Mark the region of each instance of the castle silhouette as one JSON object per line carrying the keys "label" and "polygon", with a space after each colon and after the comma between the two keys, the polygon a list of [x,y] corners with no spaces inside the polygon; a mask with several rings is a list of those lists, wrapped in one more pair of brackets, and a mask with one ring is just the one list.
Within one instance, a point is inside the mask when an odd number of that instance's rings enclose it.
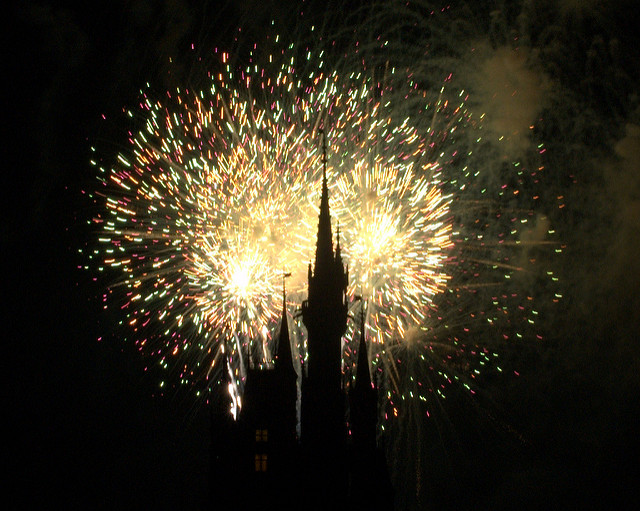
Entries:
{"label": "castle silhouette", "polygon": [[[315,260],[308,270],[308,296],[301,306],[302,319],[307,331],[307,359],[298,375],[294,367],[287,320],[286,295],[283,277],[282,318],[272,368],[253,367],[252,343],[248,349],[248,366],[241,412],[236,422],[230,415],[226,364],[211,391],[211,508],[258,509],[266,505],[281,509],[313,509],[322,510],[349,509],[392,509],[392,493],[382,447],[377,445],[378,391],[371,378],[364,332],[362,328],[357,353],[356,377],[347,390],[343,387],[341,338],[346,331],[348,315],[348,271],[343,264],[338,233],[334,252],[326,171],[326,146],[323,141],[323,174]],[[297,430],[297,378],[301,378],[300,435]]]}

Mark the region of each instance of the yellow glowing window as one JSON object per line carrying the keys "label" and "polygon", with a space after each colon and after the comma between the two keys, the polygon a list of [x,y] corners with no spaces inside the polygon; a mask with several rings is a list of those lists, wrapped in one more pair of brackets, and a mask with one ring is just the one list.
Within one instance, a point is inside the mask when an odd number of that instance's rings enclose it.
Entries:
{"label": "yellow glowing window", "polygon": [[267,442],[268,440],[268,430],[266,429],[257,429],[256,432],[256,442]]}
{"label": "yellow glowing window", "polygon": [[257,454],[256,453],[254,463],[255,461],[255,471],[258,472],[266,472],[267,470],[267,455],[265,454]]}

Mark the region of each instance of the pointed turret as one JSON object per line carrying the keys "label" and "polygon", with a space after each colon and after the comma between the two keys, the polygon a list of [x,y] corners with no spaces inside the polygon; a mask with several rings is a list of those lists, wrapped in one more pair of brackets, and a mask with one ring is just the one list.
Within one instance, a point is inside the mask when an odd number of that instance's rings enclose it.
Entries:
{"label": "pointed turret", "polygon": [[283,280],[282,313],[280,331],[277,348],[274,360],[274,368],[278,371],[295,373],[295,369],[293,363],[293,358],[290,341],[288,326],[286,298],[285,278],[291,276],[291,273],[283,273]]}
{"label": "pointed turret", "polygon": [[326,170],[327,159],[325,133],[321,131],[323,138],[323,176],[315,259],[315,264],[313,268],[309,265],[309,281],[308,298],[302,305],[303,321],[311,337],[320,337],[311,332],[322,333],[323,336],[339,340],[336,348],[327,346],[330,341],[309,341],[309,356],[315,350],[317,362],[313,363],[309,362],[309,371],[324,371],[327,378],[326,367],[322,368],[323,363],[320,359],[326,359],[327,355],[332,359],[330,372],[334,372],[340,368],[340,337],[346,330],[347,306],[346,299],[347,273],[343,265],[338,238],[336,254],[333,249],[332,231]]}
{"label": "pointed turret", "polygon": [[245,439],[245,449],[233,463],[243,464],[249,476],[248,483],[252,490],[241,495],[238,502],[241,509],[251,509],[264,500],[268,502],[279,502],[288,497],[290,490],[283,482],[293,480],[297,441],[296,429],[297,425],[297,375],[294,367],[288,329],[286,298],[284,279],[290,274],[283,274],[282,315],[280,330],[273,348],[274,357],[271,364],[255,367],[247,371],[242,408],[239,420]]}
{"label": "pointed turret", "polygon": [[366,388],[373,388],[374,386],[371,378],[365,338],[364,325],[364,321],[361,330],[361,335],[358,348],[358,354],[355,385],[359,390]]}
{"label": "pointed turret", "polygon": [[352,404],[358,409],[377,408],[371,405],[376,402],[376,389],[371,376],[369,365],[369,360],[365,335],[365,306],[363,297],[357,296],[356,299],[361,299],[361,312],[360,338],[359,342],[356,371],[356,375],[351,397],[356,399],[360,402],[356,402],[352,399]]}
{"label": "pointed turret", "polygon": [[338,282],[338,286],[345,289],[348,285],[348,266],[343,266],[340,243],[340,226],[338,221],[337,229],[336,244],[336,249],[334,262],[335,268],[335,272],[339,277]]}
{"label": "pointed turret", "polygon": [[365,312],[364,299],[360,297],[361,301],[361,312],[360,339],[358,349],[356,376],[349,393],[350,411],[350,420],[352,427],[354,445],[359,448],[367,447],[369,449],[375,448],[375,443],[377,423],[377,391],[373,383],[371,376],[365,336]]}
{"label": "pointed turret", "polygon": [[383,484],[386,480],[384,459],[383,454],[377,447],[376,441],[378,412],[377,403],[377,390],[373,384],[369,367],[369,360],[365,336],[365,309],[363,300],[361,307],[361,331],[357,357],[356,378],[349,392],[350,411],[349,412],[352,435],[351,450],[351,481],[350,498],[353,506],[363,509],[380,509],[384,500],[380,499],[386,495],[378,493],[378,486],[382,490],[387,490]]}
{"label": "pointed turret", "polygon": [[309,269],[308,299],[302,303],[302,317],[308,332],[308,376],[314,379],[331,381],[331,392],[341,387],[341,337],[346,330],[347,310],[346,290],[347,286],[347,274],[343,265],[338,238],[336,254],[333,249],[331,219],[330,214],[326,168],[327,162],[325,133],[321,131],[323,138],[323,177],[315,261],[315,266]]}

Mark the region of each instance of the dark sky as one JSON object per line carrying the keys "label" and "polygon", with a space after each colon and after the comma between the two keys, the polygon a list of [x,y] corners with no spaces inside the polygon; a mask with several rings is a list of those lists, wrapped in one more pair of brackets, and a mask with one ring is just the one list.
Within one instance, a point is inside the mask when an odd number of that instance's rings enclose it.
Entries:
{"label": "dark sky", "polygon": [[[102,313],[99,284],[76,267],[83,262],[77,250],[92,235],[85,224],[90,205],[80,193],[93,182],[88,150],[95,140],[118,151],[126,137],[118,113],[150,78],[161,88],[195,76],[190,63],[179,63],[193,41],[204,47],[230,39],[238,22],[254,28],[272,16],[284,25],[288,12],[279,2],[203,3],[176,0],[162,5],[149,1],[91,2],[91,9],[64,2],[29,2],[9,15],[5,103],[8,109],[3,210],[2,247],[5,272],[3,294],[6,334],[3,353],[9,367],[6,389],[10,478],[11,508],[32,508],[54,501],[66,508],[94,506],[107,509],[131,507],[176,509],[189,504],[201,508],[206,499],[207,415],[193,408],[185,395],[154,397],[157,382],[144,374],[142,361],[124,344],[96,341],[115,319],[115,313]],[[485,2],[473,34],[459,46],[474,45],[474,54],[460,48],[446,55],[458,76],[468,77],[478,110],[487,111],[487,130],[508,135],[496,150],[505,158],[519,158],[533,142],[523,134],[534,120],[549,152],[546,164],[558,179],[550,183],[549,197],[567,196],[567,210],[548,214],[568,249],[559,266],[565,298],[562,307],[546,318],[552,347],[540,354],[541,373],[510,389],[505,399],[523,403],[518,411],[529,423],[534,444],[567,445],[565,453],[576,458],[565,466],[556,458],[547,475],[538,465],[529,472],[521,468],[511,479],[551,485],[567,467],[585,469],[561,481],[576,491],[603,480],[625,498],[637,466],[626,468],[638,421],[638,344],[640,271],[638,253],[640,206],[640,112],[638,108],[638,11],[633,2],[566,2]],[[515,30],[522,37],[516,53],[509,41]],[[443,40],[460,37],[440,27]]]}
{"label": "dark sky", "polygon": [[76,253],[90,232],[84,227],[88,205],[79,191],[93,184],[88,163],[90,139],[108,140],[115,147],[124,140],[115,127],[100,122],[102,113],[115,116],[123,105],[132,100],[146,75],[157,74],[164,49],[154,45],[160,39],[171,52],[170,21],[180,21],[153,11],[152,2],[95,2],[82,8],[63,2],[32,2],[17,9],[11,20],[11,50],[7,54],[11,69],[9,110],[13,127],[6,147],[11,147],[6,167],[8,180],[3,207],[2,251],[6,269],[3,299],[9,333],[4,339],[9,369],[5,393],[8,398],[9,447],[10,509],[31,509],[59,505],[65,508],[150,509],[177,509],[183,506],[199,507],[207,496],[205,483],[208,455],[207,417],[180,398],[152,399],[156,382],[146,378],[138,359],[124,346],[97,342],[98,337],[110,329],[109,318],[100,313],[99,288],[77,266],[82,260]]}

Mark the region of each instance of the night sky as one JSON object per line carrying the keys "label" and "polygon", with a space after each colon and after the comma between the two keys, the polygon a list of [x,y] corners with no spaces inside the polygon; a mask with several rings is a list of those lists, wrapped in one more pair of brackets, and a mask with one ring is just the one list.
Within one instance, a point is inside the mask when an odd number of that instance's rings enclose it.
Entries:
{"label": "night sky", "polygon": [[[208,416],[184,391],[158,396],[157,384],[131,346],[113,339],[112,325],[119,321],[116,310],[102,311],[101,283],[76,267],[85,262],[77,250],[96,238],[86,223],[94,207],[81,191],[95,186],[89,151],[94,143],[118,152],[125,146],[127,125],[118,117],[123,107],[135,103],[139,89],[152,80],[158,91],[194,79],[198,72],[191,48],[230,44],[238,24],[257,39],[260,27],[273,17],[277,26],[289,27],[292,10],[276,2],[157,2],[143,1],[91,2],[91,9],[68,2],[28,2],[8,15],[5,85],[9,85],[6,149],[2,232],[4,325],[3,357],[9,370],[5,387],[9,479],[10,509],[49,507],[122,509],[127,508],[170,509],[207,508]],[[540,308],[544,343],[515,357],[521,377],[490,392],[523,441],[494,451],[490,432],[472,436],[488,442],[463,458],[441,465],[464,467],[428,485],[427,496],[403,500],[410,509],[445,503],[458,491],[483,508],[539,508],[555,502],[571,507],[621,507],[637,498],[637,428],[640,417],[640,362],[637,330],[640,325],[640,200],[639,13],[634,0],[450,2],[447,25],[434,26],[432,36],[443,42],[439,62],[468,83],[472,108],[486,113],[486,132],[506,136],[491,154],[498,159],[520,159],[536,141],[544,141],[548,191],[540,204],[564,249],[554,262],[563,299],[556,306]],[[336,16],[324,15],[316,2],[307,2],[306,11],[335,23]],[[461,412],[459,421],[473,420]]]}

